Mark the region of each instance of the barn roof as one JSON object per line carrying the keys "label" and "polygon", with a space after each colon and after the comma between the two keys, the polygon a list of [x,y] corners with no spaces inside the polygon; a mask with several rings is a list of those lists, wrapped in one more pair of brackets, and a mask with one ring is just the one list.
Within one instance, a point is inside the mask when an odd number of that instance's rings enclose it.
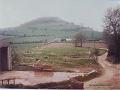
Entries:
{"label": "barn roof", "polygon": [[11,44],[4,42],[0,42],[0,48],[3,47],[7,47]]}

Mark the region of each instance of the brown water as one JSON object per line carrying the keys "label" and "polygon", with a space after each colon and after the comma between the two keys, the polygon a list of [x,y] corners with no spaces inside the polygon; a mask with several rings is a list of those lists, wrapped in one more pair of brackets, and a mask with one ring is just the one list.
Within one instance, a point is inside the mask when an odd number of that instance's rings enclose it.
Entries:
{"label": "brown water", "polygon": [[67,80],[71,79],[68,77],[73,77],[81,75],[83,75],[83,73],[74,73],[60,72],[41,72],[27,71],[9,71],[7,72],[0,72],[0,79],[13,78],[17,78],[15,82],[17,83],[15,84],[23,83],[21,84],[28,85],[33,85],[41,83],[56,82]]}

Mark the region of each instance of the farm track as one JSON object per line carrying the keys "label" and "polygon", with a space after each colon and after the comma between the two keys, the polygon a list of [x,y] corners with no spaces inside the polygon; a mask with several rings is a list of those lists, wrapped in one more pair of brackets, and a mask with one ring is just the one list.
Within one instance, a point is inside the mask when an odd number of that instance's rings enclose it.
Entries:
{"label": "farm track", "polygon": [[[106,60],[107,56],[108,53],[106,53],[103,55],[98,57],[98,61],[101,65],[103,68],[103,72],[102,76],[96,78],[89,81],[85,82],[84,87],[85,89],[89,89],[96,90],[97,89],[98,90],[98,89],[102,90],[107,89],[120,89],[120,65],[118,64],[119,65],[112,64]],[[100,84],[107,85],[105,86],[89,86],[92,85],[96,85],[96,84]],[[109,84],[110,85],[112,86],[107,86]]]}

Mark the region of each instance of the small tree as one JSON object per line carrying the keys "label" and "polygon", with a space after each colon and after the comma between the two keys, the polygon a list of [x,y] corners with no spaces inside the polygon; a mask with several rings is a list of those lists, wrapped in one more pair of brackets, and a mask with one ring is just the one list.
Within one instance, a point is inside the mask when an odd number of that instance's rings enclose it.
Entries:
{"label": "small tree", "polygon": [[120,7],[116,7],[118,8],[109,8],[106,13],[104,20],[104,34],[107,44],[108,42],[109,50],[109,54],[113,54],[116,58],[115,59],[115,63],[116,63],[120,62]]}
{"label": "small tree", "polygon": [[82,47],[83,43],[84,42],[86,37],[84,37],[86,36],[81,33],[79,33],[75,35],[75,40],[74,41],[75,47]]}

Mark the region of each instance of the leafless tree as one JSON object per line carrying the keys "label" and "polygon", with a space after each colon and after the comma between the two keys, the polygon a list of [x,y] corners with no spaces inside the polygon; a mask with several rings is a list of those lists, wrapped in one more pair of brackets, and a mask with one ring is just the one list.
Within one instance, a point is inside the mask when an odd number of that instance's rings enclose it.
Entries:
{"label": "leafless tree", "polygon": [[118,8],[111,8],[107,9],[104,20],[104,35],[109,47],[109,52],[110,54],[114,54],[115,58],[115,63],[119,63],[120,61],[120,7],[116,7]]}
{"label": "leafless tree", "polygon": [[85,40],[85,35],[81,34],[83,33],[79,33],[75,35],[75,40],[74,41],[75,47],[82,47],[83,43]]}

